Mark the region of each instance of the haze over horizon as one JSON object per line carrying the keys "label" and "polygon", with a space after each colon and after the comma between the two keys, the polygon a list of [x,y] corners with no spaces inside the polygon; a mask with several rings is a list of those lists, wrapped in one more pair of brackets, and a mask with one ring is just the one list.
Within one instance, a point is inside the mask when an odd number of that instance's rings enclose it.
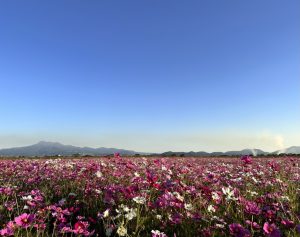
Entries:
{"label": "haze over horizon", "polygon": [[296,0],[285,2],[274,0],[241,2],[201,1],[179,2],[169,1],[109,1],[105,2],[61,1],[44,2],[33,0],[29,1],[0,1],[0,109],[0,148],[30,145],[42,140],[58,142],[77,146],[102,147],[113,147],[146,152],[181,151],[224,151],[251,148],[273,151],[300,144],[300,2]]}

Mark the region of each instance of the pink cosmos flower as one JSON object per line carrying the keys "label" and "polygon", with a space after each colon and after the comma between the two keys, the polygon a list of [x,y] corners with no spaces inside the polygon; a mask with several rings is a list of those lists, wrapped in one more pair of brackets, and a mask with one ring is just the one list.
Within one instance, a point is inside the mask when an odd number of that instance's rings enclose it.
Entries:
{"label": "pink cosmos flower", "polygon": [[260,208],[259,208],[255,202],[250,201],[246,201],[245,212],[249,214],[255,215],[259,215],[261,212]]}
{"label": "pink cosmos flower", "polygon": [[270,223],[266,222],[263,227],[264,232],[267,236],[272,237],[281,237],[281,233],[277,226],[273,223],[274,224],[268,224]]}
{"label": "pink cosmos flower", "polygon": [[24,213],[22,214],[14,219],[17,226],[24,228],[26,228],[30,227],[35,218],[35,215],[34,214],[30,214]]}
{"label": "pink cosmos flower", "polygon": [[11,221],[5,226],[7,227],[1,230],[0,231],[0,235],[3,236],[13,236],[14,234],[14,225],[12,221]]}
{"label": "pink cosmos flower", "polygon": [[252,159],[251,156],[247,155],[245,155],[241,157],[241,159],[244,163],[245,164],[251,164],[252,163]]}

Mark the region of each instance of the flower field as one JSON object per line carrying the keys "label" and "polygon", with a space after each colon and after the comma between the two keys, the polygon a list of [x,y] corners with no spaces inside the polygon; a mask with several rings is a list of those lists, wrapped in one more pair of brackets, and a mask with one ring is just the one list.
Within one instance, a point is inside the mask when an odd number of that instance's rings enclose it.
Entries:
{"label": "flower field", "polygon": [[234,236],[238,237],[255,236],[300,236],[300,159],[295,157],[275,158],[254,158],[247,156],[241,158],[124,158],[117,156],[113,158],[51,159],[0,160],[0,236],[133,236],[173,237],[188,236]]}

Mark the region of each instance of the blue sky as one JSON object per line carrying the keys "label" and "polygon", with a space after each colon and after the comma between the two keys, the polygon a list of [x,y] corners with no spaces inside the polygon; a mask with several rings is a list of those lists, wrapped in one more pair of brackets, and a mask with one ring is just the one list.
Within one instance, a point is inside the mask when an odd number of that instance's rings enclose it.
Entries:
{"label": "blue sky", "polygon": [[76,145],[117,147],[145,151],[186,150],[205,150],[209,151],[239,149],[247,147],[274,150],[293,145],[300,145],[300,15],[300,2],[295,0],[285,1],[270,0],[260,1],[171,1],[165,0],[137,1],[0,1],[0,147],[28,145],[41,140],[57,141]]}

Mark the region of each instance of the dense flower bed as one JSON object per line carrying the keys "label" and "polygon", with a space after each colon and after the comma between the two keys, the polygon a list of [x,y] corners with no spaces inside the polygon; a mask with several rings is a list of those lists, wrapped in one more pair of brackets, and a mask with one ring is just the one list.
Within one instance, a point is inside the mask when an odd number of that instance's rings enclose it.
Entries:
{"label": "dense flower bed", "polygon": [[255,158],[248,157],[234,158],[124,158],[117,156],[113,158],[83,159],[58,159],[44,160],[32,159],[0,161],[0,236],[153,236],[157,237],[170,236],[234,236],[238,237],[255,236],[300,236],[300,160],[292,157],[278,158]]}

